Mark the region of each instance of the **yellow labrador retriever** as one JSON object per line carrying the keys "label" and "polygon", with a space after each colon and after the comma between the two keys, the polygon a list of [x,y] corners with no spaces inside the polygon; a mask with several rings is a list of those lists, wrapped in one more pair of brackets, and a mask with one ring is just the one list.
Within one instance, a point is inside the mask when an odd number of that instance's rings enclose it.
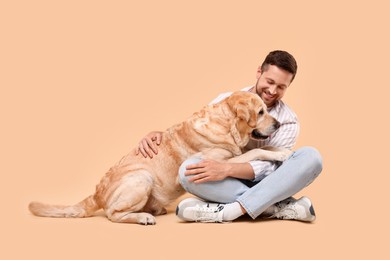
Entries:
{"label": "yellow labrador retriever", "polygon": [[200,153],[202,157],[217,160],[228,160],[232,162],[246,162],[254,159],[284,161],[290,154],[290,150],[270,148],[269,150],[255,149],[243,154],[241,149],[247,144],[250,138],[263,138],[272,134],[279,126],[279,122],[268,114],[266,107],[258,95],[239,91],[217,104],[204,107],[200,112],[195,113],[185,121],[171,127],[164,132],[158,154],[153,159],[145,158],[134,149],[109,170],[96,187],[96,192],[74,206],[66,206],[50,205],[37,202],[30,203],[29,208],[34,215],[48,217],[87,217],[92,216],[94,212],[102,208],[110,220],[114,222],[149,224],[155,224],[154,216],[166,213],[165,207],[185,192],[178,181],[178,169],[184,160],[196,154]]}

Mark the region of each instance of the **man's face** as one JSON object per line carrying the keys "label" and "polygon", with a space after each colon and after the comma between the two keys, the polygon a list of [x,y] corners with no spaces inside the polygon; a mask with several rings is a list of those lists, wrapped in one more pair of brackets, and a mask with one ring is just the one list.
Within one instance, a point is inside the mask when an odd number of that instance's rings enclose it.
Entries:
{"label": "man's face", "polygon": [[280,100],[284,95],[293,78],[293,74],[289,72],[279,68],[274,65],[268,65],[268,69],[262,72],[260,67],[258,70],[257,73],[257,82],[253,92],[256,92],[262,99],[267,106],[267,107],[271,107],[275,105],[276,101]]}

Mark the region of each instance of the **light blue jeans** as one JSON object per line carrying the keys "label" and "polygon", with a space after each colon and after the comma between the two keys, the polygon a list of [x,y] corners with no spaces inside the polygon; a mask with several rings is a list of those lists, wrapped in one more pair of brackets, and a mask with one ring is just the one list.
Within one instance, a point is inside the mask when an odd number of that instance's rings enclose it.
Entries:
{"label": "light blue jeans", "polygon": [[238,201],[241,205],[254,220],[257,217],[269,207],[274,204],[292,196],[311,183],[322,171],[322,158],[319,152],[315,149],[311,147],[304,147],[297,150],[273,172],[258,182],[254,182],[246,181],[234,178],[227,178],[221,181],[209,182],[198,184],[188,181],[191,176],[185,176],[184,173],[187,165],[200,162],[202,159],[198,157],[192,157],[183,162],[179,170],[180,183],[186,191],[208,201],[223,203],[230,203]]}

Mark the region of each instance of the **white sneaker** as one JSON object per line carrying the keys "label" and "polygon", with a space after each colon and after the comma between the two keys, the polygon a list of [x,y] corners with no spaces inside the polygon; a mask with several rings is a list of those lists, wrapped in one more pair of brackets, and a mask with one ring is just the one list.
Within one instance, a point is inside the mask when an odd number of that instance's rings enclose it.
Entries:
{"label": "white sneaker", "polygon": [[223,214],[224,204],[212,203],[206,202],[196,198],[189,198],[181,201],[178,205],[176,209],[176,215],[181,219],[185,221],[194,222],[224,222],[222,218],[223,218]]}
{"label": "white sneaker", "polygon": [[316,219],[315,212],[312,204],[309,198],[303,197],[299,199],[290,198],[275,204],[276,208],[276,212],[270,217],[281,219],[287,219],[303,221],[307,222],[311,222]]}

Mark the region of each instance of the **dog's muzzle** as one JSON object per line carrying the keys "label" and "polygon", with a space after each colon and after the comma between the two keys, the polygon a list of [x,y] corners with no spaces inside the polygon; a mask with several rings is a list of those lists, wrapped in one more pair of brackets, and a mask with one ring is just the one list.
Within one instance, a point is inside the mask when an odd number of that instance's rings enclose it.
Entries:
{"label": "dog's muzzle", "polygon": [[262,133],[256,129],[253,130],[251,134],[251,137],[254,139],[260,140],[264,140],[268,138],[274,132],[280,127],[280,123],[277,121],[275,121],[269,134],[267,135]]}
{"label": "dog's muzzle", "polygon": [[254,139],[260,140],[264,140],[268,138],[269,137],[268,135],[264,135],[260,133],[260,132],[255,129],[255,130],[252,131],[251,136]]}

